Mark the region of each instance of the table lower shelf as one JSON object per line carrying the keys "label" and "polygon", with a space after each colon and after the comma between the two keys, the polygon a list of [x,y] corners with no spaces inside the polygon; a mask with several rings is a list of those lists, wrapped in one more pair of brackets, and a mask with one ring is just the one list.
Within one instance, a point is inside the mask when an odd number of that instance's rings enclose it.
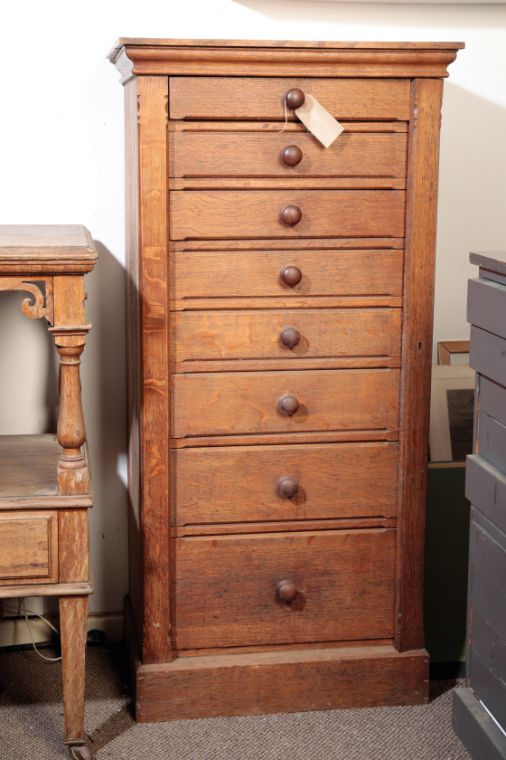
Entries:
{"label": "table lower shelf", "polygon": [[89,495],[62,496],[58,492],[58,460],[61,449],[54,434],[42,434],[40,435],[16,435],[0,436],[0,509],[35,509],[85,507],[92,507],[92,501]]}

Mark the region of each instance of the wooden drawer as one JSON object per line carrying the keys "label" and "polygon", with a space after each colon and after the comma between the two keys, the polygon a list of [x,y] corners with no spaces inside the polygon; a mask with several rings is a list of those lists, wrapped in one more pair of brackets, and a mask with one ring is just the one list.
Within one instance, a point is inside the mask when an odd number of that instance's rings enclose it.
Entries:
{"label": "wooden drawer", "polygon": [[[403,237],[404,233],[404,217],[405,191],[388,190],[292,190],[234,191],[228,190],[202,191],[192,190],[170,192],[170,236],[172,240],[279,237],[324,237],[359,236]],[[296,206],[302,211],[302,219],[293,227],[281,221],[281,212],[285,206]]]}
{"label": "wooden drawer", "polygon": [[[338,295],[361,296],[391,295],[399,297],[402,293],[403,251],[390,249],[378,250],[271,250],[186,251],[182,248],[183,244],[174,244],[169,263],[171,267],[170,276],[171,300],[178,302],[198,298],[218,299],[256,297],[276,297],[286,299],[295,299],[305,296],[317,297]],[[283,283],[280,274],[288,267],[297,267],[300,271],[301,281],[293,287]]]}
{"label": "wooden drawer", "polygon": [[259,369],[268,368],[273,361],[282,367],[299,360],[317,360],[318,364],[325,366],[345,358],[367,365],[367,357],[374,358],[384,366],[392,362],[398,365],[400,355],[401,309],[350,309],[259,310],[177,312],[171,322],[173,358],[177,371],[213,370],[217,363],[225,364],[233,360],[263,364]]}
{"label": "wooden drawer", "polygon": [[[173,387],[172,434],[174,438],[194,436],[341,430],[397,429],[398,423],[399,395],[399,369],[363,369],[359,370],[344,370],[214,373],[174,375],[172,379]],[[299,408],[291,417],[278,412],[279,399],[292,395],[298,400]]]}
{"label": "wooden drawer", "polygon": [[58,582],[57,514],[53,511],[39,511],[34,510],[30,512],[8,512],[0,513],[0,585],[14,585],[34,583]]}
{"label": "wooden drawer", "polygon": [[[395,550],[395,531],[382,529],[357,531],[325,531],[282,534],[184,538],[175,540],[175,645],[181,649],[301,642],[385,638],[392,636],[394,616]],[[297,593],[290,605],[277,597],[278,583],[288,580],[296,586]]]}
{"label": "wooden drawer", "polygon": [[[355,443],[351,444],[331,444],[217,447],[196,449],[174,450],[172,454],[174,521],[176,525],[313,519],[376,516],[394,517],[397,511],[398,445],[394,443]],[[279,495],[280,479],[288,477],[296,483],[296,493],[293,497]]]}
{"label": "wooden drawer", "polygon": [[339,119],[373,120],[378,119],[409,120],[410,81],[406,79],[345,79],[265,77],[170,77],[169,94],[170,119],[259,119],[285,121],[284,97],[287,91],[293,88],[298,88],[313,96],[333,115]]}
{"label": "wooden drawer", "polygon": [[[171,177],[332,177],[404,177],[406,173],[407,143],[407,134],[392,132],[352,132],[349,126],[327,150],[309,132],[292,129],[281,133],[279,124],[249,124],[247,131],[241,124],[238,128],[232,123],[173,123],[169,136],[169,149],[171,156],[169,171]],[[296,146],[302,153],[298,165],[290,166],[283,160],[282,151],[289,146]]]}

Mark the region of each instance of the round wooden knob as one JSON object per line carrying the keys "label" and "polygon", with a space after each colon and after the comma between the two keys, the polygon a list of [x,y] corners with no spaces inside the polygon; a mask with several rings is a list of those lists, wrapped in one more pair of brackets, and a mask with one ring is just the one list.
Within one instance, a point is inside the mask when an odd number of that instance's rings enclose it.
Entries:
{"label": "round wooden knob", "polygon": [[299,223],[302,217],[302,213],[300,208],[296,206],[292,205],[286,205],[281,211],[280,217],[283,222],[289,226],[294,226]]}
{"label": "round wooden knob", "polygon": [[305,96],[302,90],[297,88],[293,88],[286,93],[285,97],[285,101],[287,108],[291,109],[295,109],[300,108],[303,104],[305,100]]}
{"label": "round wooden knob", "polygon": [[278,495],[282,498],[288,499],[293,498],[297,494],[299,486],[297,479],[291,476],[282,476],[277,480],[276,487],[276,491]]}
{"label": "round wooden knob", "polygon": [[283,345],[284,345],[288,348],[292,349],[297,346],[299,342],[301,337],[299,332],[296,328],[292,327],[286,327],[281,331],[280,335],[280,339]]}
{"label": "round wooden knob", "polygon": [[277,585],[276,591],[277,597],[280,601],[289,604],[294,601],[298,593],[296,585],[293,581],[289,580],[281,580]]}
{"label": "round wooden knob", "polygon": [[298,146],[294,145],[289,145],[284,148],[281,153],[281,158],[282,162],[288,166],[294,167],[300,163],[302,159],[303,155],[302,150]]}
{"label": "round wooden knob", "polygon": [[287,416],[291,416],[295,414],[298,410],[300,405],[298,400],[295,396],[291,395],[286,395],[281,397],[280,397],[277,403],[277,408],[280,413]]}
{"label": "round wooden knob", "polygon": [[302,272],[298,267],[294,266],[286,266],[280,273],[280,280],[290,287],[294,287],[299,284],[302,278]]}

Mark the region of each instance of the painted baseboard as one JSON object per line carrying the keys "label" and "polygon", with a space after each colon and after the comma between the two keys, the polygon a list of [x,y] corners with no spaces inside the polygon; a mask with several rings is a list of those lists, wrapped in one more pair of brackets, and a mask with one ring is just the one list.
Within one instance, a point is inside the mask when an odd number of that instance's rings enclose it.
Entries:
{"label": "painted baseboard", "polygon": [[[20,646],[31,644],[31,639],[24,617],[5,617],[0,619],[0,648],[5,647]],[[104,633],[110,642],[118,642],[123,640],[123,613],[105,613],[91,614],[88,619],[88,630],[97,630]],[[51,631],[44,622],[37,618],[31,617],[30,626],[34,640],[39,644],[51,641]],[[53,625],[58,628],[58,616],[46,615]]]}

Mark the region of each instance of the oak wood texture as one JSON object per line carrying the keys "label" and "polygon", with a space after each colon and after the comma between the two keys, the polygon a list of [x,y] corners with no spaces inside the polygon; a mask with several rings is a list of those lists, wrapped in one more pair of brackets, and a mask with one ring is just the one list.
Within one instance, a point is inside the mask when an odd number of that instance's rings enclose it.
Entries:
{"label": "oak wood texture", "polygon": [[81,396],[80,360],[90,326],[85,319],[84,273],[92,271],[97,254],[89,233],[83,226],[0,226],[0,290],[24,291],[27,295],[20,308],[29,319],[46,319],[59,357],[59,406],[57,435],[7,436],[0,438],[0,597],[51,596],[60,598],[60,623],[62,644],[65,734],[67,743],[82,746],[86,743],[83,725],[84,715],[84,683],[88,596],[92,592],[88,562],[88,508],[92,506],[86,444],[86,434]]}
{"label": "oak wood texture", "polygon": [[60,624],[60,636],[61,640],[64,701],[65,736],[67,745],[83,745],[86,741],[84,731],[85,660],[83,652],[86,645],[87,629],[88,596],[61,596],[59,600]]}
{"label": "oak wood texture", "polygon": [[[307,359],[314,359],[313,366],[323,363],[328,366],[339,361],[341,357],[362,357],[362,366],[368,366],[368,357],[378,357],[384,366],[400,355],[401,314],[399,309],[348,309],[344,310],[306,309],[302,310],[284,310],[180,312],[174,314],[171,325],[172,357],[176,371],[186,371],[226,369],[232,360],[237,360],[238,368],[246,368],[249,362],[257,360],[266,368],[271,367],[270,360],[278,360],[278,366],[291,367],[296,360],[305,360],[300,365],[307,366]],[[297,342],[291,347],[283,342],[292,338]]]}
{"label": "oak wood texture", "polygon": [[423,572],[429,409],[432,351],[432,327],[439,145],[440,109],[443,83],[439,80],[414,80],[412,84],[410,134],[408,158],[408,186],[406,208],[406,237],[405,252],[401,387],[400,458],[400,503],[399,508],[396,625],[396,645],[400,651],[420,648],[423,644]]}
{"label": "oak wood texture", "polygon": [[[130,514],[132,634],[140,661],[135,667],[138,718],[163,719],[354,704],[364,704],[393,699],[382,677],[395,679],[395,693],[406,702],[426,699],[426,667],[420,613],[427,400],[426,373],[430,342],[440,81],[461,44],[345,44],[122,40],[110,55],[126,81],[130,367]],[[344,132],[331,148],[324,151],[284,105],[289,89],[312,95],[343,122]],[[355,642],[347,649],[357,691],[348,688],[340,653],[347,641]],[[318,650],[332,652],[320,668],[301,664]],[[308,571],[316,610],[304,601],[303,570]],[[348,613],[336,618],[332,600],[345,593]],[[391,671],[378,665],[390,645],[397,647]],[[240,695],[232,663],[245,656]],[[279,615],[292,615],[285,642]],[[221,683],[218,697],[205,680],[210,674]],[[268,599],[262,595],[267,568],[272,568]],[[320,572],[318,545],[325,546],[326,568]],[[276,673],[268,664],[268,657],[283,658]],[[287,680],[289,697],[278,691],[277,680]],[[388,542],[387,551],[361,548]],[[377,559],[383,570],[365,571]],[[234,547],[236,563],[223,547]]]}
{"label": "oak wood texture", "polygon": [[58,492],[57,467],[59,454],[59,447],[55,435],[10,435],[0,437],[0,508],[3,508],[4,499],[18,497],[55,497]]}
{"label": "oak wood texture", "polygon": [[58,530],[56,513],[39,511],[35,512],[21,512],[0,513],[0,584],[50,583],[58,581]]}
{"label": "oak wood texture", "polygon": [[[175,554],[175,617],[174,642],[178,649],[207,647],[390,637],[393,631],[395,556],[395,530],[319,531],[303,533],[186,538],[176,539]],[[287,585],[286,589],[276,589],[283,580]],[[371,585],[370,578],[375,576],[377,583]]]}
{"label": "oak wood texture", "polygon": [[[347,444],[256,446],[188,449],[172,452],[174,525],[264,521],[301,520],[374,516],[395,516],[397,509],[397,472],[398,446],[392,443],[354,443]],[[276,485],[279,477],[291,475],[298,483],[297,493],[291,499],[278,496]]]}
{"label": "oak wood texture", "polygon": [[[388,429],[397,427],[398,421],[399,371],[394,369],[364,369],[360,370],[343,370],[271,372],[182,374],[173,376],[172,436],[176,438],[193,436],[273,433],[324,430]],[[291,417],[280,414],[277,410],[278,398],[291,394],[299,400],[300,408]]]}
{"label": "oak wood texture", "polygon": [[[285,120],[284,96],[288,90],[295,86],[312,95],[334,116],[340,120],[376,119],[407,120],[409,116],[409,82],[401,80],[318,79],[261,77],[253,78],[238,77],[216,78],[210,77],[174,77],[170,79],[170,119],[237,119]],[[288,113],[293,118],[293,112]]]}
{"label": "oak wood texture", "polygon": [[[220,126],[227,123],[228,129],[217,130],[210,122],[205,129],[192,130],[193,124],[172,122],[180,129],[173,128],[169,133],[169,150],[172,156],[170,171],[172,177],[283,177],[287,178],[338,176],[361,177],[404,177],[406,172],[407,137],[405,133],[397,132],[369,133],[347,131],[326,150],[310,133],[292,132],[280,132],[279,123],[274,125],[264,124],[250,131],[236,130],[228,122],[220,122]],[[283,160],[283,151],[293,146],[299,150],[300,158],[295,165],[289,166]]]}
{"label": "oak wood texture", "polygon": [[[128,159],[138,167],[132,178],[129,200],[133,225],[127,232],[131,275],[134,279],[130,291],[130,316],[133,320],[130,353],[130,371],[136,375],[141,367],[139,395],[140,407],[131,406],[130,417],[135,416],[135,429],[139,434],[138,467],[134,467],[130,501],[140,504],[140,515],[133,515],[130,532],[133,542],[137,530],[142,530],[142,548],[139,557],[142,586],[143,614],[139,624],[142,628],[142,656],[144,662],[164,662],[169,656],[170,605],[167,591],[170,580],[169,563],[169,506],[167,496],[170,486],[170,474],[167,463],[170,417],[170,383],[167,370],[169,359],[168,257],[167,126],[168,80],[164,78],[148,77],[134,81],[129,96],[135,116],[133,128],[136,133],[131,148],[136,154]],[[142,254],[136,255],[140,245]],[[137,446],[133,438],[132,447]]]}
{"label": "oak wood texture", "polygon": [[[246,249],[199,250],[185,243],[176,243],[171,246],[170,266],[171,308],[184,308],[186,304],[197,306],[205,299],[210,299],[219,307],[227,306],[225,299],[257,298],[265,303],[268,298],[277,298],[276,303],[283,307],[298,298],[305,297],[307,306],[311,304],[310,298],[340,295],[346,298],[363,296],[400,296],[402,292],[403,252],[395,249],[379,250],[324,250],[273,250],[266,244],[264,250]],[[280,273],[288,266],[298,267],[303,275],[300,282],[293,287],[288,286],[281,280]],[[221,276],[226,266],[227,277]]]}
{"label": "oak wood texture", "polygon": [[76,225],[0,225],[0,274],[21,273],[44,274],[72,272],[84,273],[92,270],[95,264],[97,254],[90,234],[86,228]]}
{"label": "oak wood texture", "polygon": [[305,649],[249,654],[230,654],[180,658],[166,665],[141,665],[136,670],[136,718],[140,723],[193,718],[280,712],[296,712],[342,708],[426,703],[428,690],[428,657],[424,651],[401,654],[389,646]]}
{"label": "oak wood texture", "polygon": [[[178,191],[170,193],[170,240],[222,238],[280,237],[284,238],[297,237],[369,236],[389,236],[398,237],[404,235],[404,213],[405,193],[401,191],[381,190],[327,191],[295,190],[241,191]],[[282,209],[288,205],[293,205],[301,209],[302,215],[300,222],[292,227],[280,220]]]}

